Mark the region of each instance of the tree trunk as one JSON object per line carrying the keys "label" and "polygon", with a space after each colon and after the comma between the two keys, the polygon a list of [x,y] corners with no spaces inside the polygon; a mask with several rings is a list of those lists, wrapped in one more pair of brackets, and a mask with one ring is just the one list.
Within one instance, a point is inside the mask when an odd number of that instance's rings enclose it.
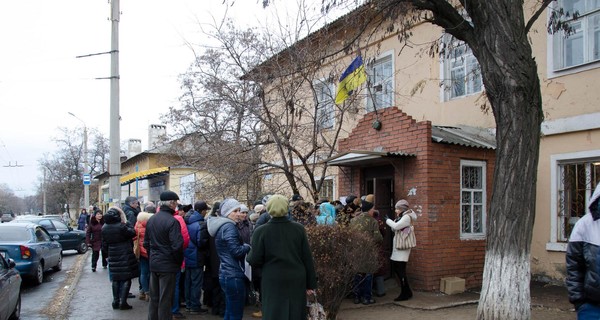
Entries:
{"label": "tree trunk", "polygon": [[473,21],[479,22],[475,29],[476,37],[470,44],[480,64],[487,95],[494,113],[496,123],[497,145],[492,197],[487,222],[487,244],[483,277],[483,285],[478,308],[478,319],[530,319],[530,252],[535,212],[537,169],[539,157],[540,127],[543,117],[541,94],[537,68],[524,26],[522,2],[516,1],[485,1],[478,4],[482,7],[474,11]]}

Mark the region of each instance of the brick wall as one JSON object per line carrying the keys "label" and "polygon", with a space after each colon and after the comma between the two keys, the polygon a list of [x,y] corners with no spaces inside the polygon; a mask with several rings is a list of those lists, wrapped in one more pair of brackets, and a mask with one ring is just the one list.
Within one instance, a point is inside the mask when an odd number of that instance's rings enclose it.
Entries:
{"label": "brick wall", "polygon": [[[460,238],[460,160],[486,161],[488,209],[491,196],[491,187],[494,165],[495,154],[494,150],[436,143],[431,141],[431,123],[427,121],[418,122],[397,108],[387,108],[379,112],[379,120],[383,123],[380,132],[370,126],[376,117],[374,112],[368,113],[361,119],[348,137],[339,142],[339,152],[354,150],[369,151],[401,152],[417,155],[390,159],[390,163],[394,168],[394,201],[404,198],[408,200],[412,207],[417,206],[422,209],[415,225],[418,247],[412,250],[408,268],[411,283],[416,289],[432,291],[439,290],[439,280],[443,277],[454,276],[466,279],[466,287],[471,288],[481,286],[485,249],[485,240],[465,240]],[[354,194],[359,196],[363,194],[363,168],[353,167],[342,167],[338,180],[340,195]],[[412,189],[414,195],[407,196]]]}

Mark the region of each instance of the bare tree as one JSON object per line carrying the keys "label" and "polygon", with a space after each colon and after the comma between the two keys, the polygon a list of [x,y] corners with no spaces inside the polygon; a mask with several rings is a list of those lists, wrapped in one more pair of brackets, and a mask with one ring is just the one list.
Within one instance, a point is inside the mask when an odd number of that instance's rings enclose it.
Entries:
{"label": "bare tree", "polygon": [[[528,36],[533,24],[553,0],[530,1],[526,8],[523,1],[509,0],[488,1],[468,0],[381,0],[377,1],[365,1],[363,18],[354,25],[356,32],[346,35],[347,41],[339,51],[350,50],[358,44],[357,40],[364,31],[367,24],[378,23],[377,28],[389,34],[394,32],[402,44],[407,46],[414,26],[423,22],[437,25],[457,39],[465,42],[472,50],[480,65],[486,96],[496,121],[497,153],[493,185],[493,191],[487,223],[488,234],[482,291],[478,308],[478,319],[530,319],[530,254],[535,210],[537,171],[540,140],[540,125],[543,119],[541,90],[537,67]],[[357,2],[353,1],[327,0],[322,5],[324,10]],[[267,5],[272,1],[264,0],[263,4]],[[432,52],[439,50],[434,45]]]}

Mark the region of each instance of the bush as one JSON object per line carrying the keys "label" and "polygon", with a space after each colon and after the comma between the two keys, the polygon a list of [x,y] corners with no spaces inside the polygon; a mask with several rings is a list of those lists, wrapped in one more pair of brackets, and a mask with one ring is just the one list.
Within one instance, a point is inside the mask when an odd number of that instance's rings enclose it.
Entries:
{"label": "bush", "polygon": [[318,300],[323,306],[328,315],[328,319],[335,319],[343,300],[351,291],[355,274],[360,270],[374,272],[379,268],[379,264],[377,244],[369,236],[353,231],[349,228],[337,225],[331,226],[316,225],[307,227],[306,230],[313,257],[318,278]]}

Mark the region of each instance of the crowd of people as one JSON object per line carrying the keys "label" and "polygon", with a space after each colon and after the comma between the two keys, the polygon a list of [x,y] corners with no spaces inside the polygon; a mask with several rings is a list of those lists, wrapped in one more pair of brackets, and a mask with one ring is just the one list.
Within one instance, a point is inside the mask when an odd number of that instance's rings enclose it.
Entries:
{"label": "crowd of people", "polygon": [[[172,319],[185,318],[182,308],[189,314],[211,313],[227,319],[241,319],[246,306],[252,304],[259,306],[251,316],[266,319],[307,319],[307,297],[316,293],[317,278],[305,228],[311,225],[344,225],[371,237],[381,245],[386,224],[395,232],[411,225],[417,219],[406,200],[398,201],[394,215],[381,217],[375,207],[374,194],[358,197],[351,194],[340,201],[319,200],[314,206],[297,194],[289,198],[282,195],[268,195],[253,204],[252,209],[235,199],[227,198],[210,206],[204,201],[197,201],[192,205],[181,204],[178,194],[164,190],[157,205],[151,202],[141,205],[137,197],[127,197],[121,207],[110,207],[105,214],[97,208],[90,208],[91,216],[79,220],[86,226],[88,246],[92,249],[92,271],[95,272],[100,258],[103,268],[108,268],[113,294],[112,308],[122,310],[132,309],[126,300],[135,296],[130,293],[133,279],[138,278],[139,299],[148,301],[148,319]],[[372,296],[385,296],[382,273],[364,270],[356,275],[353,289],[354,302],[367,305],[375,302]],[[395,301],[410,299],[412,294],[406,275],[406,264],[411,251],[394,249],[390,258],[393,272],[398,277],[401,293]]]}

